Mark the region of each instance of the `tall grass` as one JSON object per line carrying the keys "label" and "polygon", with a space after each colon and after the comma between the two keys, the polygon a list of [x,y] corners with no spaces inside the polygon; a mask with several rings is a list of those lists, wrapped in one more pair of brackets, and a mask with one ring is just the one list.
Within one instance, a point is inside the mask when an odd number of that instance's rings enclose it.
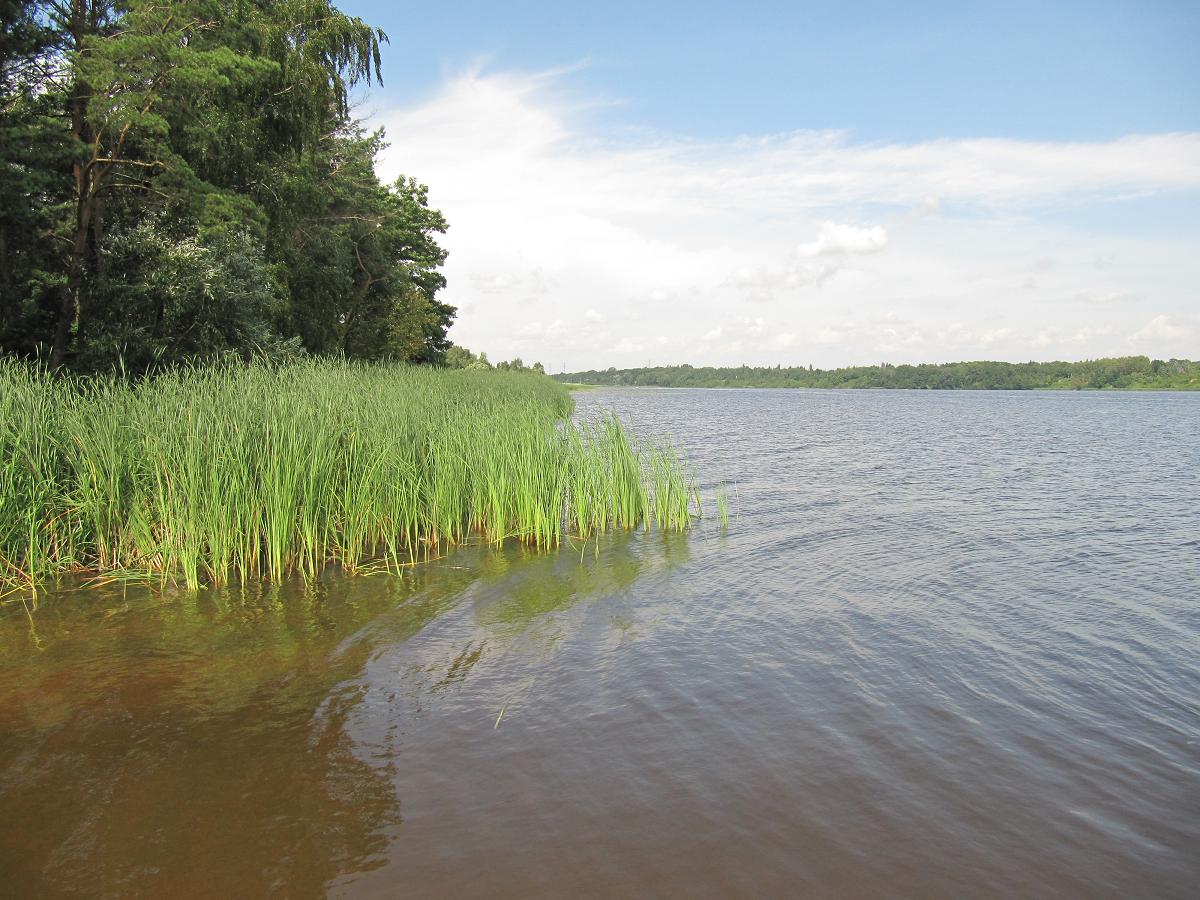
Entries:
{"label": "tall grass", "polygon": [[36,587],[65,573],[138,573],[195,586],[238,578],[312,575],[331,562],[353,570],[370,561],[398,567],[476,534],[496,543],[512,537],[542,548],[607,529],[686,529],[695,495],[678,453],[634,441],[615,417],[583,426],[568,421],[572,402],[564,389],[542,376],[313,361],[281,366],[228,366],[172,372],[136,384],[116,379],[68,381],[11,360],[0,360],[0,591]]}

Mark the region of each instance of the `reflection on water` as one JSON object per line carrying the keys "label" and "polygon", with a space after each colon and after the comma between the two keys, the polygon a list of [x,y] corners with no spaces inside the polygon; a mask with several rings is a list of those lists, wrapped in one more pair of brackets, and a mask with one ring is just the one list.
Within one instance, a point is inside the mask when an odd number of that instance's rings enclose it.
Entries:
{"label": "reflection on water", "polygon": [[10,605],[0,623],[0,819],[9,824],[0,847],[0,872],[9,895],[311,896],[344,872],[362,873],[380,865],[390,844],[384,830],[401,822],[391,758],[363,758],[346,725],[366,692],[358,676],[382,647],[399,647],[470,594],[481,635],[462,645],[444,644],[441,657],[422,666],[428,678],[418,679],[423,706],[466,678],[489,649],[507,647],[534,621],[592,596],[629,587],[663,539],[622,535],[591,542],[581,553],[539,554],[519,546],[469,548],[403,575],[347,579],[332,573],[320,582],[212,590],[197,595],[114,588],[67,591],[42,604],[32,625],[19,606]]}
{"label": "reflection on water", "polygon": [[244,896],[256,886],[286,895],[305,894],[347,868],[363,868],[387,847],[376,834],[397,813],[385,771],[356,759],[343,725],[355,698],[337,685],[363,666],[369,646],[338,646],[341,638],[394,598],[402,586],[378,580],[377,595],[330,600],[324,588],[214,593],[158,599],[139,591],[62,598],[43,605],[38,623],[44,651],[32,656],[21,645],[28,638],[15,616],[2,622],[3,679],[0,685],[0,809],[8,826],[0,853],[6,888],[14,896],[57,895],[104,896],[163,892],[203,885],[202,893]]}
{"label": "reflection on water", "polygon": [[640,431],[679,436],[705,484],[736,483],[739,518],[727,533],[708,525],[685,536],[636,532],[540,555],[518,546],[467,548],[396,577],[378,576],[163,596],[142,589],[65,592],[42,603],[31,624],[18,604],[0,612],[0,891],[19,896],[633,896],[1192,897],[1200,880],[1200,525],[1200,396],[637,390],[581,394],[581,416],[614,404]]}
{"label": "reflection on water", "polygon": [[580,547],[578,555],[566,549],[563,553],[537,555],[523,549],[511,554],[492,554],[491,558],[500,560],[486,570],[485,580],[502,573],[505,577],[503,591],[490,591],[488,602],[478,610],[478,621],[485,625],[506,625],[518,630],[527,628],[534,620],[565,609],[584,598],[598,594],[617,594],[631,587],[648,564],[647,554],[654,554],[658,569],[670,569],[680,565],[688,559],[687,536],[677,533],[667,533],[636,541],[628,535],[613,536],[600,542],[591,541]]}

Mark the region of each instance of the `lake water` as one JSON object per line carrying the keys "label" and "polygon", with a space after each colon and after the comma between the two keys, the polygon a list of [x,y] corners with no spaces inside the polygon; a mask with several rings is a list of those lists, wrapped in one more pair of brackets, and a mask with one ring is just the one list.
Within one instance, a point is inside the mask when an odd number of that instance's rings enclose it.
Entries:
{"label": "lake water", "polygon": [[404,574],[191,594],[110,587],[46,597],[32,619],[10,602],[0,618],[0,891],[10,896],[687,897],[1195,897],[1200,880],[1200,395],[644,389],[577,394],[581,416],[612,407],[644,433],[677,436],[707,493],[721,480],[733,483],[735,520],[724,533],[710,520],[685,536],[637,532],[550,554],[471,547]]}

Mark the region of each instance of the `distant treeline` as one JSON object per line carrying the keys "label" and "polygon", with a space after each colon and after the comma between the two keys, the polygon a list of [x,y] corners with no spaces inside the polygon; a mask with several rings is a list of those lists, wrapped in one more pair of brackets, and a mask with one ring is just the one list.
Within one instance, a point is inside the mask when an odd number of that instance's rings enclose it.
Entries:
{"label": "distant treeline", "polygon": [[1182,359],[1152,360],[1144,355],[1073,362],[1018,363],[979,361],[940,364],[859,366],[833,369],[806,367],[757,367],[719,368],[684,365],[565,373],[552,376],[561,382],[603,385],[686,387],[780,387],[1004,390],[1057,389],[1200,390],[1200,362]]}

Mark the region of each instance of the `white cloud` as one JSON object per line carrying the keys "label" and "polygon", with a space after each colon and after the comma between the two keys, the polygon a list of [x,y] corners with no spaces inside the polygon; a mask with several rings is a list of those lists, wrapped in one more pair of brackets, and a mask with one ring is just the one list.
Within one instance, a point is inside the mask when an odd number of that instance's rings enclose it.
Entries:
{"label": "white cloud", "polygon": [[765,302],[780,296],[794,296],[803,288],[812,286],[820,287],[839,272],[840,266],[832,263],[808,264],[787,262],[782,264],[776,263],[766,263],[738,266],[721,281],[722,286],[734,289],[740,298]]}
{"label": "white cloud", "polygon": [[[430,185],[430,201],[448,216],[446,300],[462,310],[451,337],[494,358],[533,353],[578,368],[608,366],[659,344],[643,335],[667,335],[693,363],[811,362],[821,365],[877,361],[883,351],[902,361],[957,359],[970,352],[1029,357],[1102,355],[1134,345],[1152,354],[1179,351],[1200,280],[1199,225],[1190,219],[1142,233],[1116,216],[1096,216],[1107,204],[1138,196],[1142,209],[1158,195],[1200,195],[1200,133],[1138,135],[1100,142],[1034,142],[1000,138],[857,144],[843,133],[807,132],[720,142],[664,137],[606,139],[588,126],[589,105],[566,96],[552,74],[485,74],[477,70],[452,78],[434,99],[381,117],[391,143],[379,167],[385,179],[405,171]],[[885,322],[884,311],[902,308],[904,321]],[[753,336],[743,319],[766,322]]]}
{"label": "white cloud", "polygon": [[748,336],[757,338],[763,335],[766,328],[766,322],[761,316],[753,319],[743,319],[742,322]]}
{"label": "white cloud", "polygon": [[1076,330],[1069,339],[1073,342],[1079,344],[1088,344],[1093,342],[1098,338],[1107,338],[1113,334],[1114,330],[1110,327],[1084,327]]}
{"label": "white cloud", "polygon": [[873,253],[883,249],[888,244],[888,235],[886,230],[880,226],[861,228],[829,221],[821,222],[819,233],[815,241],[800,245],[797,249],[797,255],[803,258],[840,254],[852,254]]}
{"label": "white cloud", "polygon": [[1142,343],[1163,341],[1173,345],[1179,342],[1193,342],[1200,343],[1200,316],[1180,317],[1165,315],[1158,315],[1153,318],[1140,329],[1132,335],[1132,341]]}
{"label": "white cloud", "polygon": [[824,326],[813,335],[812,340],[819,344],[839,344],[844,343],[852,337],[853,333],[852,329],[842,328],[837,328],[830,326]]}
{"label": "white cloud", "polygon": [[518,339],[536,339],[557,337],[566,334],[568,330],[567,324],[561,319],[556,319],[546,325],[538,321],[528,322],[516,328],[513,333]]}
{"label": "white cloud", "polygon": [[1012,328],[971,328],[961,323],[953,323],[947,328],[940,331],[937,335],[937,341],[955,347],[984,349],[1013,336],[1014,332]]}
{"label": "white cloud", "polygon": [[774,335],[771,339],[771,343],[773,347],[783,349],[791,347],[797,340],[797,335],[789,332],[782,332]]}
{"label": "white cloud", "polygon": [[1132,295],[1126,292],[1109,290],[1098,288],[1081,291],[1074,296],[1076,300],[1085,304],[1101,306],[1109,306],[1124,303],[1134,299]]}
{"label": "white cloud", "polygon": [[919,217],[937,215],[941,209],[941,203],[938,197],[930,195],[923,198],[920,204],[912,210],[912,216]]}
{"label": "white cloud", "polygon": [[624,337],[611,347],[611,352],[619,356],[627,356],[641,353],[645,350],[645,346],[644,342],[628,337]]}
{"label": "white cloud", "polygon": [[519,295],[526,299],[533,299],[546,295],[552,286],[542,271],[537,268],[514,268],[506,271],[471,272],[468,276],[475,289],[484,294]]}

